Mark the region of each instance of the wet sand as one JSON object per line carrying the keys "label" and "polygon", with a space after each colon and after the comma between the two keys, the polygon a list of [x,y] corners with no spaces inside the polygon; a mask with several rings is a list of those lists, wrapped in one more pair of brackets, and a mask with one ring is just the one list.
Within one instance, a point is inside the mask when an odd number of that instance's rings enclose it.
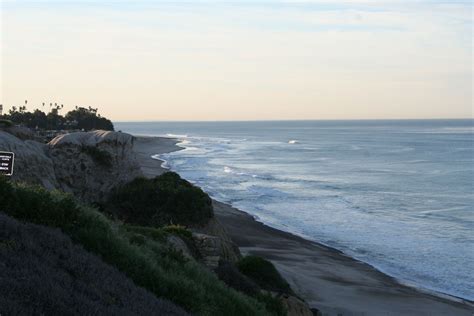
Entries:
{"label": "wet sand", "polygon": [[134,144],[134,150],[136,154],[142,170],[143,174],[148,177],[154,177],[159,175],[169,170],[162,167],[163,161],[161,160],[151,158],[151,156],[159,154],[168,153],[176,151],[183,149],[175,144],[178,143],[176,139],[169,138],[147,137],[135,137]]}
{"label": "wet sand", "polygon": [[[305,299],[309,305],[322,311],[324,315],[463,315],[470,316],[474,315],[474,303],[447,296],[443,297],[400,284],[393,278],[364,263],[354,259],[337,250],[270,227],[258,222],[250,215],[221,202],[214,201],[215,215],[244,254],[258,255],[272,261],[298,295]],[[158,175],[166,171],[161,165],[162,161],[151,159],[151,155],[180,150],[175,139],[140,137],[135,141],[135,150],[145,175],[151,177]]]}

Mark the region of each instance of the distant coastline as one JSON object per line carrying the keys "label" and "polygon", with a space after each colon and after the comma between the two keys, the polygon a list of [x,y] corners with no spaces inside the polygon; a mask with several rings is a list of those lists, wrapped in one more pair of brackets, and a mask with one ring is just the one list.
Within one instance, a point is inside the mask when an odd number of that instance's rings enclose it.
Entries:
{"label": "distant coastline", "polygon": [[[422,312],[432,315],[452,314],[457,315],[471,315],[474,310],[474,302],[446,294],[405,285],[374,267],[351,257],[338,250],[268,226],[258,221],[252,216],[225,203],[214,201],[216,216],[222,222],[232,239],[239,247],[243,253],[258,255],[272,261],[291,285],[310,305],[330,314],[358,315],[359,312],[368,315],[375,315],[389,311],[395,314],[415,314]],[[177,145],[180,141],[176,138],[142,136],[136,135],[135,149],[144,174],[151,177],[169,171],[163,165],[165,161],[154,156],[184,149]]]}

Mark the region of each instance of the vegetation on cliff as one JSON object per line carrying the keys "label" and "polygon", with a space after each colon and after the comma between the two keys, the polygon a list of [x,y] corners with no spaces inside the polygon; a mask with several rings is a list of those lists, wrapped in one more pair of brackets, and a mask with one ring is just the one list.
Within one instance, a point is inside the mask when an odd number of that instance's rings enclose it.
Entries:
{"label": "vegetation on cliff", "polygon": [[84,145],[81,147],[81,151],[85,153],[91,157],[94,161],[94,162],[100,166],[104,167],[109,168],[112,166],[112,156],[110,153],[95,146],[88,146]]}
{"label": "vegetation on cliff", "polygon": [[0,212],[0,261],[2,265],[0,272],[0,314],[5,315],[94,315],[100,314],[127,315],[188,315],[185,311],[168,301],[156,298],[153,294],[137,286],[122,273],[115,268],[102,262],[98,257],[91,254],[78,245],[74,245],[69,237],[59,230],[29,223],[22,223]]}
{"label": "vegetation on cliff", "polygon": [[173,172],[168,172],[153,179],[138,178],[123,186],[118,188],[112,193],[106,206],[106,210],[125,222],[138,225],[159,227],[171,224],[177,224],[187,226],[197,226],[206,224],[213,215],[212,201],[209,196],[198,187],[181,178],[179,175]]}
{"label": "vegetation on cliff", "polygon": [[256,283],[262,288],[266,290],[281,293],[294,294],[288,283],[284,279],[277,270],[273,264],[269,261],[261,257],[255,256],[246,256],[240,260],[237,264],[239,271],[248,277]]}
{"label": "vegetation on cliff", "polygon": [[[20,220],[42,225],[59,228],[76,243],[81,245],[88,251],[98,256],[105,262],[115,267],[134,281],[136,285],[143,287],[160,298],[165,298],[182,307],[189,312],[200,315],[267,315],[271,313],[257,300],[233,290],[217,279],[216,275],[204,268],[195,261],[185,259],[182,255],[163,243],[145,233],[132,232],[118,222],[111,221],[95,209],[78,204],[72,196],[57,192],[49,192],[44,189],[9,183],[6,179],[0,177],[0,211]],[[162,233],[167,233],[165,228]]]}
{"label": "vegetation on cliff", "polygon": [[5,119],[0,119],[0,128],[4,128],[7,127],[5,128],[12,127],[14,125],[12,121]]}

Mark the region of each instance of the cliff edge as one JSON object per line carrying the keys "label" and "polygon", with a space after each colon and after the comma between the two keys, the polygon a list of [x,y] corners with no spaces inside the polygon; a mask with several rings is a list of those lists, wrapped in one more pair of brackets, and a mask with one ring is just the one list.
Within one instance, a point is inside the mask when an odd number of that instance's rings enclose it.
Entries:
{"label": "cliff edge", "polygon": [[43,144],[32,140],[23,140],[9,133],[0,131],[0,149],[4,151],[10,151],[15,153],[15,170],[11,180],[17,182],[23,182],[29,184],[40,185],[50,190],[57,189],[72,194],[85,202],[101,202],[115,186],[129,182],[142,174],[133,149],[134,137],[122,132],[100,131],[80,132],[63,135],[57,137],[47,144]]}

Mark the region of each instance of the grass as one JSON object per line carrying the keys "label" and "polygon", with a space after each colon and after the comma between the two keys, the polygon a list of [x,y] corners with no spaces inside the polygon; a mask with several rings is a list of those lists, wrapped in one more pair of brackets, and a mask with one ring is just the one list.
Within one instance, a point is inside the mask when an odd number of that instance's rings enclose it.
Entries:
{"label": "grass", "polygon": [[[119,224],[110,220],[95,209],[82,206],[76,203],[72,196],[57,192],[51,193],[42,188],[11,184],[5,178],[0,177],[0,210],[17,219],[43,225],[59,228],[75,242],[82,245],[85,249],[97,255],[104,261],[126,274],[135,284],[148,290],[160,298],[165,298],[182,307],[188,312],[199,315],[270,315],[264,304],[229,288],[212,273],[193,261],[181,259],[180,254],[174,253],[159,240],[159,233],[149,231],[141,233],[135,231],[134,236]],[[138,243],[137,236],[143,236]]]}

